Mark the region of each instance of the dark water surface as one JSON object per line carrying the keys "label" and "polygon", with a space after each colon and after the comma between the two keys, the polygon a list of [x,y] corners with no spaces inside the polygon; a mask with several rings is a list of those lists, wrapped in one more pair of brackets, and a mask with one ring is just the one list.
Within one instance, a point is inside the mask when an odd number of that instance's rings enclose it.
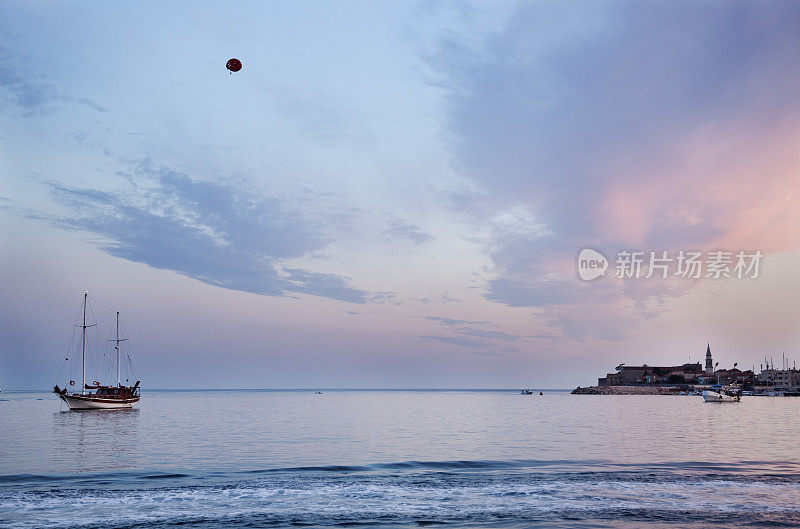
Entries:
{"label": "dark water surface", "polygon": [[196,527],[201,528],[335,526],[415,527],[431,525],[458,527],[799,527],[800,517],[800,398],[745,397],[739,404],[705,404],[700,397],[662,396],[573,396],[561,391],[523,397],[514,391],[323,391],[229,391],[145,391],[138,409],[121,411],[70,412],[50,393],[0,392],[0,527]]}

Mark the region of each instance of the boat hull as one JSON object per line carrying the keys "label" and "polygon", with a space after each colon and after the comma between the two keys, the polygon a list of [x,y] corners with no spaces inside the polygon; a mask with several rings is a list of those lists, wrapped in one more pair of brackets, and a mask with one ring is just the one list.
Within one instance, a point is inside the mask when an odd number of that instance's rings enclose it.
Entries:
{"label": "boat hull", "polygon": [[720,393],[713,391],[703,391],[702,395],[705,402],[740,402],[740,397],[736,396],[728,395]]}
{"label": "boat hull", "polygon": [[139,397],[126,398],[122,399],[114,399],[98,397],[91,395],[71,394],[59,395],[63,401],[69,406],[70,410],[97,410],[122,409],[131,408],[139,401]]}

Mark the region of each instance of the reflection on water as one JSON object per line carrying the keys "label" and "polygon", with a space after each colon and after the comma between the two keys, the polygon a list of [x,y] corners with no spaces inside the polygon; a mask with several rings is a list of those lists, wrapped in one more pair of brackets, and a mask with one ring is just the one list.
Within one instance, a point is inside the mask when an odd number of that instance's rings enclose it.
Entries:
{"label": "reflection on water", "polygon": [[56,441],[59,458],[64,464],[72,466],[72,472],[88,472],[126,469],[130,467],[138,441],[138,424],[139,410],[135,408],[115,410],[89,410],[79,411],[61,410],[53,414],[52,429],[52,438]]}

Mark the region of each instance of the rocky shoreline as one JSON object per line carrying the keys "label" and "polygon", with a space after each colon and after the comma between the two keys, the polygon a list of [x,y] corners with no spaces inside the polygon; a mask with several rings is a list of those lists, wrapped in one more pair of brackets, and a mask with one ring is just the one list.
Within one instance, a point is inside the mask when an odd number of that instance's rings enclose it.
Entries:
{"label": "rocky shoreline", "polygon": [[682,392],[691,391],[694,389],[674,386],[598,386],[582,387],[578,387],[570,393],[576,395],[677,395]]}

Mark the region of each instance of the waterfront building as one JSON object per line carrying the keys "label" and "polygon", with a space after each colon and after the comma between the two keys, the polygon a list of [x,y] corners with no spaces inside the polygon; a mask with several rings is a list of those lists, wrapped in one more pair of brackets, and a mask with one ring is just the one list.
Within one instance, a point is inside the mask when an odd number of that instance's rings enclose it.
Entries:
{"label": "waterfront building", "polygon": [[800,370],[794,369],[766,369],[761,371],[757,378],[760,385],[784,388],[796,387],[800,386]]}
{"label": "waterfront building", "polygon": [[757,375],[751,370],[743,371],[736,368],[731,369],[717,369],[714,374],[704,377],[701,383],[704,384],[718,384],[727,385],[736,383],[745,386],[757,385]]}
{"label": "waterfront building", "polygon": [[619,386],[643,384],[677,384],[694,383],[704,373],[701,363],[688,363],[678,366],[650,366],[646,365],[636,366],[628,366],[622,363],[616,367],[617,373],[609,373],[604,377],[598,379],[598,386]]}
{"label": "waterfront building", "polygon": [[784,360],[785,369],[776,369],[768,363],[766,369],[762,369],[760,374],[756,375],[754,369],[743,371],[737,368],[735,362],[733,369],[715,369],[709,342],[706,349],[705,368],[699,363],[689,363],[678,366],[650,366],[646,364],[631,366],[621,363],[615,368],[617,373],[609,373],[604,377],[598,379],[598,386],[668,385],[692,384],[690,385],[738,384],[745,386],[765,386],[779,388],[800,388],[800,371],[795,367],[789,370],[789,363]]}

